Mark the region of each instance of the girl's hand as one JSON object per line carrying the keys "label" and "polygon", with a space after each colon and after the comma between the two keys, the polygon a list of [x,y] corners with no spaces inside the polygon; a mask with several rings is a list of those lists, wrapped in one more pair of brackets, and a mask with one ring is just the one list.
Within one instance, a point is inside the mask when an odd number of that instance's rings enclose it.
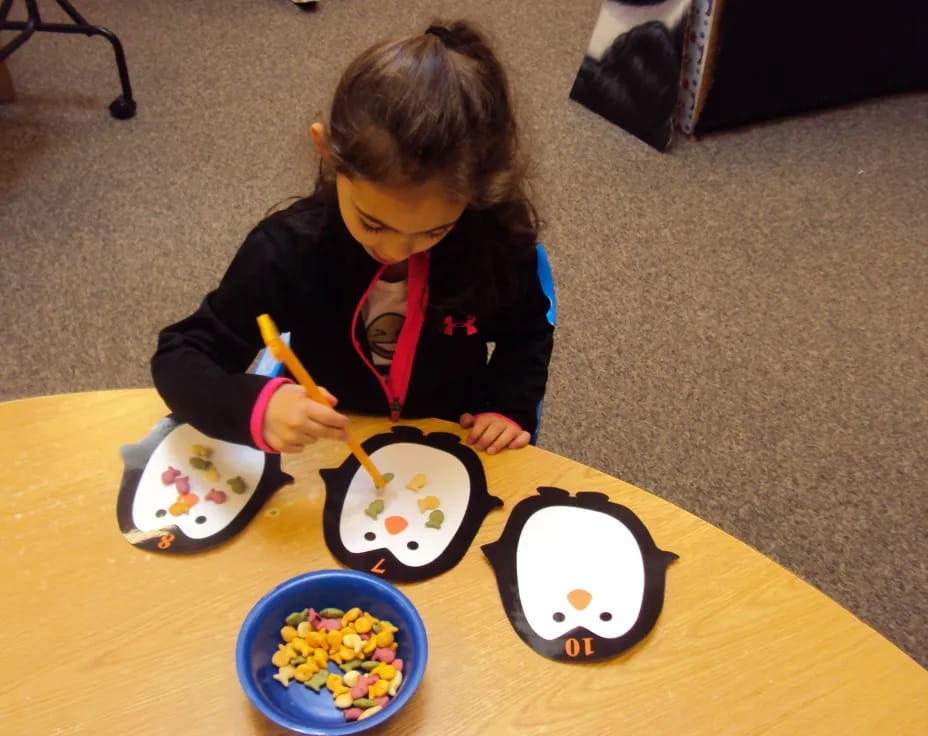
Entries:
{"label": "girl's hand", "polygon": [[[265,412],[263,424],[263,435],[266,443],[279,452],[296,453],[302,451],[306,445],[315,443],[319,438],[328,438],[344,441],[348,439],[347,425],[348,421],[347,417],[324,405],[309,398],[301,386],[294,384],[283,384],[274,391]],[[319,387],[333,406],[338,402],[326,389]]]}
{"label": "girl's hand", "polygon": [[466,412],[460,416],[460,423],[463,428],[472,428],[466,442],[474,445],[477,449],[484,450],[489,454],[494,454],[505,448],[518,449],[527,445],[531,438],[530,433],[521,429],[510,421],[500,416],[486,413],[475,416]]}

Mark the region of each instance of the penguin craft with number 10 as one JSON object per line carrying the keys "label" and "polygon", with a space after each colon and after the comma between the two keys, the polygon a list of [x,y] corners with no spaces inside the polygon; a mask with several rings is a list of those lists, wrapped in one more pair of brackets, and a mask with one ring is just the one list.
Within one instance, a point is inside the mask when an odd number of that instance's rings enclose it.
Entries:
{"label": "penguin craft with number 10", "polygon": [[643,639],[655,625],[663,604],[666,568],[678,555],[658,549],[643,523],[628,508],[612,502],[603,492],[580,492],[574,497],[560,488],[542,487],[537,495],[524,499],[514,508],[498,541],[481,547],[494,569],[504,608],[516,632],[533,650],[551,659],[575,662],[603,660],[618,655]]}

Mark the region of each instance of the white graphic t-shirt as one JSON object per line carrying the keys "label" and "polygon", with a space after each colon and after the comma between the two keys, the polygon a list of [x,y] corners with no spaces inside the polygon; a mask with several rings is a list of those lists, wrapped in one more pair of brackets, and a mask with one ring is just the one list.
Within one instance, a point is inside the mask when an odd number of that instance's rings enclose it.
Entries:
{"label": "white graphic t-shirt", "polygon": [[371,291],[367,300],[362,308],[362,316],[366,329],[367,340],[369,345],[373,364],[386,374],[392,361],[399,335],[405,319],[406,309],[407,285],[406,280],[393,282],[378,280]]}

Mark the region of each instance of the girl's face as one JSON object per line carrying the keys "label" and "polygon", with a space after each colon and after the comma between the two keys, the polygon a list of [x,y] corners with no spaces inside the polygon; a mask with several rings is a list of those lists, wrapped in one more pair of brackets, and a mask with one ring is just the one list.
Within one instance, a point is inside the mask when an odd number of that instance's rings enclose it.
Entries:
{"label": "girl's face", "polygon": [[[429,249],[439,242],[454,226],[466,207],[467,202],[449,195],[444,183],[439,180],[408,186],[386,186],[362,179],[336,175],[336,187],[340,213],[349,232],[377,262],[390,266],[402,263],[411,256]],[[324,126],[317,122],[311,126],[312,139],[321,157],[331,162],[331,155]]]}
{"label": "girl's face", "polygon": [[439,242],[453,227],[465,209],[466,203],[449,197],[443,182],[433,181],[422,184],[397,187],[385,186],[361,179],[336,175],[336,186],[340,213],[349,232],[365,249],[369,255],[381,264],[390,265],[401,263],[413,255],[428,250]]}

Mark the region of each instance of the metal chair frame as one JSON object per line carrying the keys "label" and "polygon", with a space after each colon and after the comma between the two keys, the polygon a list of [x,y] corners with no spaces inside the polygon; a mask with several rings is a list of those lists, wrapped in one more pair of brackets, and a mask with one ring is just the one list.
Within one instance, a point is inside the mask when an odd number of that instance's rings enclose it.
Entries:
{"label": "metal chair frame", "polygon": [[68,34],[80,34],[88,36],[101,36],[108,40],[113,48],[122,89],[122,93],[108,107],[113,118],[124,120],[135,116],[136,104],[133,97],[124,50],[118,37],[106,28],[89,24],[67,0],[55,0],[74,23],[49,23],[43,21],[36,0],[24,0],[27,12],[27,21],[9,21],[8,16],[14,0],[2,0],[0,7],[0,31],[10,30],[19,31],[18,35],[0,49],[0,63],[7,58],[37,32],[46,32]]}

